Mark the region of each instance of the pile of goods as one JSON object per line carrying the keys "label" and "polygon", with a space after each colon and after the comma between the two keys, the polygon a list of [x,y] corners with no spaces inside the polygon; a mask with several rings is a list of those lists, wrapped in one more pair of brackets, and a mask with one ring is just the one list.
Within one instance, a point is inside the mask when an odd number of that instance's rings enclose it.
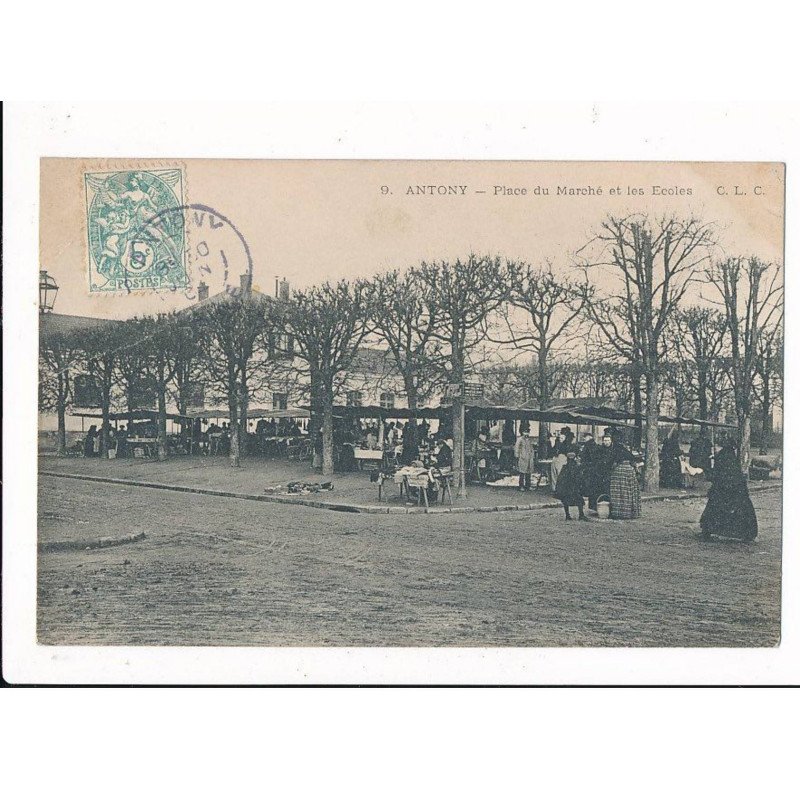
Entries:
{"label": "pile of goods", "polygon": [[334,487],[332,482],[316,483],[311,483],[299,481],[294,481],[289,483],[284,487],[283,485],[269,486],[264,489],[264,493],[275,494],[283,494],[304,495],[321,492],[332,491]]}

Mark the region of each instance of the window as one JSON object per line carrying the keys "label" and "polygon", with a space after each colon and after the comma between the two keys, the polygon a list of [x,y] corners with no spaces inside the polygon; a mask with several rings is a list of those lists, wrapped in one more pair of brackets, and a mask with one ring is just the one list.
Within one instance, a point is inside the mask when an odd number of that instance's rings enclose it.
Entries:
{"label": "window", "polygon": [[347,405],[352,407],[355,406],[359,406],[363,405],[363,393],[359,391],[349,391],[347,394]]}
{"label": "window", "polygon": [[380,396],[380,404],[381,408],[386,409],[394,409],[395,398],[394,394],[389,392],[382,392]]}
{"label": "window", "polygon": [[274,392],[272,395],[272,406],[273,410],[286,410],[288,406],[288,393],[280,393]]}
{"label": "window", "polygon": [[278,334],[272,333],[268,335],[267,344],[268,358],[281,358],[293,356],[295,349],[295,341],[292,335],[284,333]]}

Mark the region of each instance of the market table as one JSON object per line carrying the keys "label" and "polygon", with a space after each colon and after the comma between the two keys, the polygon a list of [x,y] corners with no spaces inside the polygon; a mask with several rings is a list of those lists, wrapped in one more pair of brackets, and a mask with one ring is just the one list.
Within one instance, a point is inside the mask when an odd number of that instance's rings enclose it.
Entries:
{"label": "market table", "polygon": [[375,450],[355,447],[354,450],[354,457],[358,465],[358,469],[361,470],[364,462],[376,462],[376,466],[380,467],[382,464],[384,455],[382,450]]}
{"label": "market table", "polygon": [[138,445],[147,458],[153,458],[153,450],[158,441],[157,437],[141,437],[136,436],[127,438],[127,444],[133,448],[135,458],[135,450]]}

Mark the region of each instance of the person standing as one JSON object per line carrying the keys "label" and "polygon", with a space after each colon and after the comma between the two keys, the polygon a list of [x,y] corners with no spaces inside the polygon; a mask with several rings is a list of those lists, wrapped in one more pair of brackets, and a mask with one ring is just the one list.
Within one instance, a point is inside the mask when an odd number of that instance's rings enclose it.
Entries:
{"label": "person standing", "polygon": [[441,440],[436,455],[436,466],[441,470],[452,469],[453,452],[450,440]]}
{"label": "person standing", "polygon": [[430,434],[430,425],[427,419],[423,419],[419,425],[417,426],[418,440],[421,443],[426,443]]}
{"label": "person standing", "polygon": [[598,498],[603,495],[608,496],[610,491],[610,476],[612,467],[613,439],[609,434],[604,434],[601,445],[594,444],[592,448],[584,453],[590,453],[588,464],[584,461],[584,472],[585,486],[584,490],[588,499],[588,506],[591,511],[597,512]]}
{"label": "person standing", "polygon": [[128,456],[127,435],[127,431],[125,425],[121,425],[118,431],[116,440],[117,444],[117,458],[125,458]]}
{"label": "person standing", "polygon": [[612,446],[611,457],[612,467],[610,475],[610,515],[612,519],[623,520],[640,518],[641,514],[641,494],[633,456],[620,442],[615,442]]}
{"label": "person standing", "polygon": [[700,518],[700,524],[703,540],[709,540],[713,534],[748,541],[754,541],[758,533],[758,526],[754,508],[749,495],[746,476],[742,472],[736,447],[734,441],[728,440],[716,455],[714,468],[711,476],[712,484],[709,490],[707,504]]}
{"label": "person standing", "polygon": [[660,459],[660,485],[664,488],[682,488],[683,482],[681,464],[681,450],[677,430],[673,430],[664,443],[662,447]]}
{"label": "person standing", "polygon": [[584,501],[580,468],[579,468],[574,450],[569,450],[566,455],[567,462],[559,474],[555,492],[556,496],[561,502],[565,512],[565,517],[567,521],[571,520],[570,507],[577,506],[579,513],[579,521],[589,521],[584,512]]}
{"label": "person standing", "polygon": [[557,484],[560,471],[566,465],[567,459],[567,454],[572,447],[573,435],[572,431],[568,427],[564,427],[559,431],[554,450],[551,465],[551,490],[555,494]]}
{"label": "person standing", "polygon": [[97,438],[97,429],[96,425],[91,425],[86,435],[84,442],[84,457],[94,457],[95,453],[95,445]]}
{"label": "person standing", "polygon": [[514,450],[514,454],[517,460],[517,469],[519,473],[519,491],[531,490],[531,475],[535,468],[535,447],[534,440],[530,435],[530,427],[528,422],[523,422],[520,426],[520,434],[515,444]]}

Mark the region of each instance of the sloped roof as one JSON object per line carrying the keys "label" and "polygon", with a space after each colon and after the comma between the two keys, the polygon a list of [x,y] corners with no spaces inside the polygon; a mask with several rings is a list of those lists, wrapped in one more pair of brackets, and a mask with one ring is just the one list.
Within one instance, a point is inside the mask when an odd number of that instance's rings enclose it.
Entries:
{"label": "sloped roof", "polygon": [[[197,309],[224,302],[241,297],[243,293],[240,286],[232,286],[205,299],[197,302],[185,309],[182,309],[179,313],[191,312]],[[249,294],[254,297],[259,298],[273,299],[272,297],[256,289],[250,289]]]}
{"label": "sloped roof", "polygon": [[120,321],[110,319],[61,314],[50,312],[39,315],[40,325],[40,336],[51,334],[67,334],[79,331],[102,328],[111,323]]}

